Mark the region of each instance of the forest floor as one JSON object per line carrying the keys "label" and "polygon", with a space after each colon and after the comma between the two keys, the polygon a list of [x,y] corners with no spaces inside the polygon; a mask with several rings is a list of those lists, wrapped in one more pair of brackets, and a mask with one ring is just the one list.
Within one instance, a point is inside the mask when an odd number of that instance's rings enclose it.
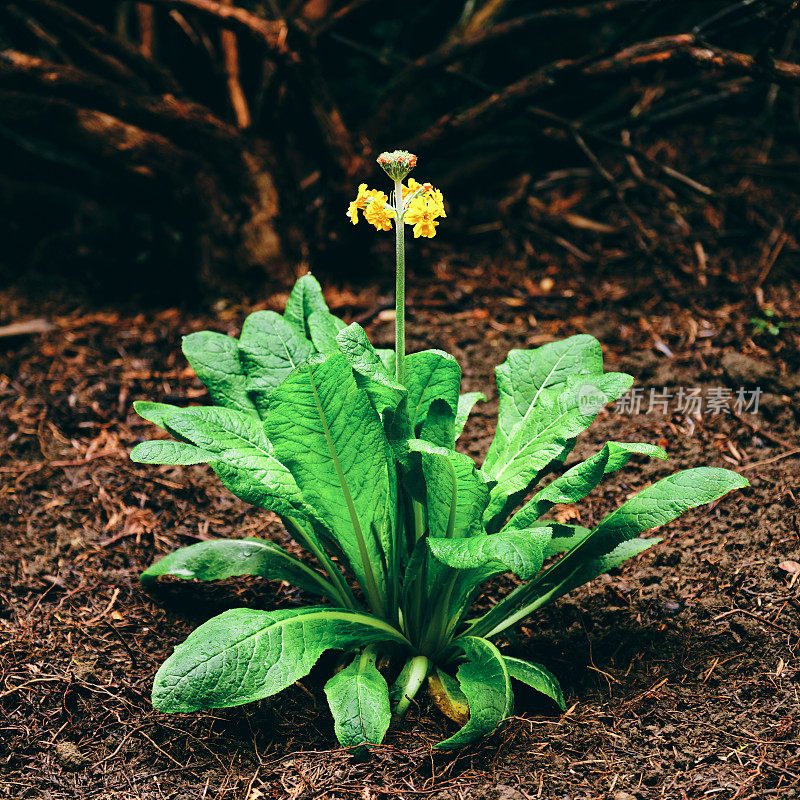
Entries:
{"label": "forest floor", "polygon": [[[467,452],[480,457],[492,437],[496,404],[493,370],[510,348],[535,346],[578,332],[591,332],[603,342],[608,368],[629,371],[642,389],[640,407],[609,406],[582,438],[567,464],[598,450],[606,440],[658,442],[671,454],[669,463],[635,461],[577,507],[579,523],[590,526],[636,490],[676,469],[702,465],[728,466],[748,476],[752,487],[685,515],[662,530],[663,542],[622,569],[579,590],[524,624],[519,640],[502,646],[548,665],[564,686],[569,711],[561,715],[550,702],[519,691],[515,717],[485,741],[448,755],[431,747],[454,727],[424,700],[369,758],[359,762],[337,747],[322,688],[331,659],[278,697],[230,710],[171,716],[154,711],[147,698],[157,666],[196,624],[224,606],[288,607],[303,599],[287,585],[240,579],[204,589],[180,587],[193,609],[191,615],[164,610],[141,591],[136,576],[156,558],[180,546],[213,537],[263,536],[287,541],[276,518],[229,496],[206,467],[158,468],[131,464],[126,455],[152,428],[131,411],[134,399],[201,404],[207,396],[180,354],[180,335],[205,328],[236,334],[246,313],[257,308],[283,309],[286,287],[253,304],[227,299],[195,310],[65,307],[9,292],[0,299],[0,325],[42,315],[55,326],[46,334],[0,338],[0,798],[109,800],[403,799],[461,800],[709,798],[723,800],[800,797],[800,330],[788,326],[775,335],[753,330],[754,303],[718,288],[664,286],[648,269],[627,278],[560,272],[532,277],[517,267],[467,266],[457,258],[443,258],[430,274],[410,278],[409,350],[439,347],[455,354],[465,370],[462,391],[480,389],[490,397],[472,416],[462,442]],[[385,287],[338,286],[323,280],[331,306],[344,320],[360,320],[377,344],[388,345],[393,337]],[[800,320],[800,284],[776,281],[764,287],[765,300],[785,322]],[[700,390],[701,410],[689,407],[690,390]],[[490,592],[504,589],[510,580],[498,579]]]}

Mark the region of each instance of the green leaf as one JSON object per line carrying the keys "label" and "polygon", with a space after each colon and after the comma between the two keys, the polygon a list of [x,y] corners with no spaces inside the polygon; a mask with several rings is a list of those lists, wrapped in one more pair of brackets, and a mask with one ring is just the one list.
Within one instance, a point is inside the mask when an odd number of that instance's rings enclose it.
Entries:
{"label": "green leaf", "polygon": [[609,402],[623,394],[631,384],[632,378],[619,372],[593,376],[589,383],[581,377],[567,379],[562,389],[556,393],[546,388],[537,394],[535,402],[507,440],[502,451],[488,470],[488,474],[497,481],[484,517],[487,529],[490,533],[498,529],[506,514],[553,463],[565,457],[575,437],[589,426],[604,403]]}
{"label": "green leaf", "polygon": [[563,711],[567,709],[561,688],[558,681],[553,674],[542,665],[520,659],[507,656],[503,656],[506,667],[512,678],[526,684],[537,691],[553,699]]}
{"label": "green leaf", "polygon": [[624,562],[636,556],[663,540],[660,536],[646,539],[636,538],[622,542],[611,551],[596,557],[588,557],[584,556],[577,571],[570,575],[561,583],[551,599],[554,600],[580,586],[591,581],[610,570],[619,568]]}
{"label": "green leaf", "polygon": [[544,559],[545,548],[551,539],[552,529],[541,527],[525,531],[516,531],[491,535],[483,535],[460,539],[428,538],[427,543],[432,555],[440,562],[454,569],[468,570],[486,567],[499,572],[509,571],[526,580],[531,578],[541,569]]}
{"label": "green leaf", "polygon": [[720,468],[700,467],[677,472],[649,486],[604,518],[580,547],[582,555],[596,557],[608,553],[621,543],[633,538],[642,532],[666,524],[688,510],[717,500],[732,490],[749,486],[749,482],[742,476],[729,470]]}
{"label": "green leaf", "polygon": [[240,705],[274,695],[308,674],[322,653],[334,647],[347,650],[378,642],[394,642],[405,644],[404,637],[389,624],[369,615],[326,607],[307,607],[269,612],[242,608],[229,610],[206,622],[193,631],[164,663],[155,676],[152,698],[153,705],[159,710],[170,713],[181,713]]}
{"label": "green leaf", "polygon": [[365,648],[350,665],[328,680],[324,688],[334,720],[337,739],[343,747],[358,747],[363,750],[363,745],[381,743],[389,727],[391,719],[388,684],[375,665],[375,656],[370,649]]}
{"label": "green leaf", "polygon": [[378,356],[386,369],[390,375],[395,375],[396,371],[396,357],[394,349],[376,348],[375,352]]}
{"label": "green leaf", "polygon": [[547,344],[532,350],[511,350],[505,362],[495,369],[499,395],[498,427],[483,468],[488,470],[495,462],[509,440],[537,404],[540,394],[545,390],[557,391],[564,388],[567,378],[581,375],[588,376],[599,375],[603,373],[602,350],[598,341],[589,335],[582,334]]}
{"label": "green leaf", "polygon": [[298,329],[306,338],[311,339],[311,334],[308,322],[312,313],[316,311],[330,313],[324,298],[320,284],[309,272],[297,279],[286,305],[284,316],[287,321]]}
{"label": "green leaf", "polygon": [[182,344],[183,353],[199,378],[207,388],[214,404],[220,406],[234,409],[252,416],[259,416],[256,408],[247,393],[245,372],[239,359],[238,342],[233,337],[209,331],[200,331],[183,337]]}
{"label": "green leaf", "polygon": [[426,486],[429,535],[434,537],[457,538],[474,535],[482,531],[481,517],[489,497],[489,489],[486,476],[479,472],[471,458],[463,454],[433,445],[422,440],[408,440],[410,450],[421,454],[421,464]]}
{"label": "green leaf", "polygon": [[[734,472],[718,468],[695,468],[676,473],[651,485],[603,519],[593,531],[533,581],[519,588],[496,606],[488,615],[494,618],[505,615],[505,619],[519,618],[617,566],[656,543],[657,539],[637,539],[638,534],[671,521],[687,510],[717,500],[728,492],[748,485],[746,479]],[[488,626],[482,622],[478,627],[479,632]]]}
{"label": "green leaf", "polygon": [[610,552],[588,563],[593,574],[585,582],[614,569],[620,568],[625,561],[635,557],[663,540],[663,537],[654,537],[650,538],[635,538],[621,543]]}
{"label": "green leaf", "polygon": [[406,358],[405,367],[406,371],[405,382],[408,392],[408,414],[412,429],[416,431],[426,418],[431,403],[438,399],[446,401],[455,415],[458,405],[458,391],[461,379],[461,369],[453,357],[445,352],[436,350],[428,350],[410,355]]}
{"label": "green leaf", "polygon": [[311,339],[317,352],[327,355],[339,352],[339,345],[337,339],[338,333],[346,327],[342,321],[327,311],[316,310],[310,314],[307,321]]}
{"label": "green leaf", "polygon": [[273,395],[266,425],[278,459],[289,468],[307,502],[341,547],[363,587],[367,590],[371,583],[379,593],[385,589],[384,555],[391,564],[391,543],[394,508],[389,502],[391,492],[387,442],[380,420],[365,391],[357,386],[351,367],[343,354],[336,354],[323,361],[313,359],[295,371]]}
{"label": "green leaf", "polygon": [[242,575],[255,575],[266,579],[286,581],[298,587],[315,594],[329,597],[333,594],[331,585],[325,578],[279,546],[264,539],[249,538],[240,540],[220,540],[204,541],[176,550],[153,564],[139,577],[145,591],[152,591],[156,586],[158,576],[169,575],[188,580],[193,579],[205,581],[219,580]]}
{"label": "green leaf", "polygon": [[270,397],[276,388],[312,354],[313,347],[300,330],[273,311],[258,311],[249,315],[245,321],[239,343],[239,356],[247,374],[247,388],[251,393],[262,417],[266,417]]}
{"label": "green leaf", "polygon": [[661,448],[647,443],[628,443],[608,442],[599,453],[572,467],[541,490],[510,519],[503,530],[526,529],[556,504],[569,504],[577,502],[587,496],[600,482],[603,476],[624,467],[634,453],[663,459],[667,459],[667,453]]}
{"label": "green leaf", "polygon": [[480,392],[469,392],[459,396],[457,406],[457,410],[455,420],[455,433],[457,438],[462,434],[469,416],[476,403],[482,401],[486,401],[486,396]]}
{"label": "green leaf", "polygon": [[211,462],[215,457],[210,451],[199,448],[194,445],[171,440],[151,440],[136,445],[131,452],[130,457],[132,461],[139,463],[166,465],[192,465]]}
{"label": "green leaf", "polygon": [[564,552],[571,550],[591,534],[591,530],[587,528],[580,526],[567,525],[559,523],[552,523],[548,522],[541,523],[553,529],[553,537],[550,541],[545,549],[545,558]]}
{"label": "green leaf", "polygon": [[193,407],[172,412],[163,419],[167,427],[205,451],[213,453],[215,459],[209,462],[224,484],[232,493],[249,503],[281,514],[306,516],[305,506],[299,489],[289,470],[278,461],[259,421],[231,409],[204,407]]}
{"label": "green leaf", "polygon": [[439,447],[450,450],[454,449],[456,436],[455,431],[455,417],[452,410],[445,400],[437,399],[430,406],[425,420],[421,427],[419,438]]}
{"label": "green leaf", "polygon": [[134,409],[139,416],[148,421],[166,430],[165,417],[174,412],[183,410],[181,407],[169,404],[146,401],[135,401],[133,404]]}
{"label": "green leaf", "polygon": [[465,654],[467,659],[458,669],[456,676],[461,688],[469,703],[470,715],[469,721],[457,733],[435,746],[436,749],[454,749],[474,741],[494,730],[513,710],[513,697],[509,674],[502,655],[489,641],[478,637],[465,636],[453,641]]}
{"label": "green leaf", "polygon": [[[406,395],[406,389],[395,380],[393,372],[389,371],[377,352],[370,343],[366,333],[358,323],[353,323],[337,333],[338,348],[344,353],[355,373],[357,384],[367,392],[374,407],[380,413],[388,409],[394,411]],[[394,356],[393,351],[385,351],[390,353]]]}

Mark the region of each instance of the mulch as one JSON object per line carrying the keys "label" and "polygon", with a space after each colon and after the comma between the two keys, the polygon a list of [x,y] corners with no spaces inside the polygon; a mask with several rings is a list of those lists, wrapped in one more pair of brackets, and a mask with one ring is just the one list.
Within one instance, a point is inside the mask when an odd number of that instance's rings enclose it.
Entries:
{"label": "mulch", "polygon": [[[152,431],[130,408],[136,398],[196,405],[208,397],[179,352],[180,335],[206,328],[237,334],[245,314],[257,308],[282,308],[287,289],[278,286],[258,304],[233,297],[197,308],[132,310],[3,293],[0,325],[45,316],[54,329],[0,340],[0,797],[207,800],[406,798],[517,800],[524,798],[725,798],[797,797],[800,785],[800,614],[800,435],[800,333],[788,326],[775,336],[754,331],[752,302],[712,281],[704,290],[683,274],[672,286],[645,272],[621,277],[555,269],[534,278],[520,266],[477,263],[436,251],[436,269],[410,279],[409,350],[438,346],[453,353],[464,367],[464,390],[482,389],[490,397],[469,422],[464,450],[479,457],[492,437],[497,398],[491,372],[511,347],[530,347],[583,330],[602,339],[609,368],[629,370],[644,388],[642,409],[605,409],[567,463],[596,451],[607,440],[659,442],[671,455],[670,463],[635,461],[577,507],[577,521],[590,526],[637,489],[675,469],[704,464],[730,467],[750,477],[752,487],[686,515],[660,532],[666,540],[620,571],[579,590],[525,623],[508,650],[547,664],[564,685],[569,710],[563,714],[535,694],[519,691],[516,716],[487,740],[449,755],[431,749],[453,727],[423,700],[365,761],[337,749],[322,687],[335,656],[328,654],[310,676],[277,697],[243,707],[189,715],[164,716],[149,705],[150,684],[157,666],[199,621],[232,604],[275,609],[304,601],[298,591],[284,584],[242,578],[207,587],[178,584],[168,608],[156,604],[140,590],[136,576],[153,560],[177,547],[208,538],[258,536],[288,542],[276,518],[230,497],[205,467],[157,468],[132,464],[126,454]],[[332,307],[347,320],[359,319],[378,345],[392,342],[387,275],[368,288],[323,280]],[[759,389],[759,409],[693,415],[677,407],[680,388],[699,390],[701,397]],[[766,283],[763,296],[785,321],[800,319],[800,285],[786,279]],[[512,583],[501,577],[487,591],[493,597]],[[670,400],[650,408],[650,389]]]}

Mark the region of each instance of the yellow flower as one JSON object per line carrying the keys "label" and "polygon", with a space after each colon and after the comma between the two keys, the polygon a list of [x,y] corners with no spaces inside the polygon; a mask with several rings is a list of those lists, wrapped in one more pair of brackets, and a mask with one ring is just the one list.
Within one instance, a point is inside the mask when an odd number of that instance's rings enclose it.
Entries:
{"label": "yellow flower", "polygon": [[366,209],[367,201],[370,190],[367,189],[367,184],[359,184],[358,193],[356,199],[349,204],[347,215],[350,219],[353,225],[356,225],[358,221],[358,209],[362,210]]}
{"label": "yellow flower", "polygon": [[[432,238],[436,233],[437,219],[446,216],[442,193],[428,183],[421,183],[409,177],[407,185],[402,185],[403,202],[405,209],[402,220],[413,226],[414,236]],[[347,214],[353,225],[357,224],[359,217],[358,212],[363,210],[365,220],[379,230],[390,231],[397,216],[396,210],[388,202],[388,197],[384,192],[368,188],[366,183],[358,186],[357,196],[349,205]],[[393,157],[397,154],[387,154]]]}
{"label": "yellow flower", "polygon": [[403,202],[405,203],[408,197],[418,190],[422,188],[422,184],[418,183],[414,178],[409,178],[408,185],[402,185]]}
{"label": "yellow flower", "polygon": [[378,230],[390,231],[392,228],[393,221],[395,217],[395,211],[387,203],[388,197],[383,191],[370,190],[364,215],[367,222],[372,225]]}
{"label": "yellow flower", "polygon": [[429,184],[419,184],[415,181],[410,180],[408,189],[410,194],[422,188],[420,193],[410,201],[404,215],[404,222],[414,226],[413,231],[415,238],[424,237],[431,238],[435,236],[438,222],[434,221],[440,217],[446,217],[443,201],[443,196],[440,190],[436,189]]}

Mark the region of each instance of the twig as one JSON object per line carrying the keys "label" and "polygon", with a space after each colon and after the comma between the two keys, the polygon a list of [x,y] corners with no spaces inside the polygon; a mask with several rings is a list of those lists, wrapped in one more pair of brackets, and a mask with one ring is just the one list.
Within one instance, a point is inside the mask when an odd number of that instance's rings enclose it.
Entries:
{"label": "twig", "polygon": [[145,3],[189,9],[205,16],[213,18],[219,24],[255,37],[264,45],[277,52],[285,52],[286,24],[283,20],[273,21],[266,20],[244,9],[213,0],[139,0]]}
{"label": "twig", "polygon": [[757,467],[771,464],[784,459],[790,457],[800,454],[800,448],[797,448],[781,454],[772,458],[750,464],[745,465],[739,468],[740,471],[752,469]]}
{"label": "twig", "polygon": [[[236,33],[229,30],[222,30],[220,36],[224,59],[224,63],[230,100],[240,129],[245,130],[251,126],[251,117],[248,105],[240,80],[240,71],[238,45]],[[222,0],[222,5],[232,6],[232,0]]]}
{"label": "twig", "polygon": [[787,635],[794,637],[800,637],[799,633],[791,631],[783,626],[777,624],[766,618],[744,609],[736,608],[722,613],[714,617],[712,621],[716,622],[731,615],[739,613],[752,618]]}
{"label": "twig", "polygon": [[144,77],[154,89],[160,92],[180,93],[180,88],[171,74],[153,61],[144,57],[138,49],[130,46],[122,39],[112,35],[102,27],[76,12],[52,0],[19,0],[27,7],[31,7],[47,17],[48,23],[58,25],[61,35],[68,38],[75,45],[91,53],[95,59],[102,61],[107,69],[114,69],[119,73],[122,66],[132,74]]}
{"label": "twig", "polygon": [[154,9],[142,3],[136,3],[136,10],[137,18],[141,40],[141,44],[140,49],[143,56],[148,59],[152,59],[154,55],[155,45]]}
{"label": "twig", "polygon": [[782,447],[786,450],[791,450],[793,446],[777,436],[757,427],[734,409],[727,407],[727,412],[749,428],[758,436],[766,439]]}
{"label": "twig", "polygon": [[335,11],[322,20],[313,31],[313,36],[317,37],[337,24],[343,19],[372,1],[373,0],[353,0]]}
{"label": "twig", "polygon": [[753,286],[753,291],[760,289],[777,259],[790,237],[788,233],[783,230],[785,221],[781,220],[778,225],[774,228],[763,248],[759,263],[760,268],[755,282]]}
{"label": "twig", "polygon": [[36,318],[21,322],[13,323],[0,327],[0,338],[43,333],[47,333],[55,328],[54,324],[43,318]]}
{"label": "twig", "polygon": [[582,136],[573,128],[571,132],[576,143],[592,164],[602,178],[606,181],[616,197],[623,210],[633,224],[636,231],[636,241],[640,249],[646,253],[649,249],[646,239],[653,239],[653,234],[645,228],[641,220],[628,205],[621,188],[614,177],[606,170],[593,152],[586,144]]}
{"label": "twig", "polygon": [[38,471],[45,468],[62,468],[82,466],[94,460],[101,458],[111,458],[118,457],[120,453],[112,452],[99,452],[82,459],[72,460],[68,460],[46,461],[31,465],[21,466],[12,466],[0,467],[0,473],[9,474],[18,474]]}

